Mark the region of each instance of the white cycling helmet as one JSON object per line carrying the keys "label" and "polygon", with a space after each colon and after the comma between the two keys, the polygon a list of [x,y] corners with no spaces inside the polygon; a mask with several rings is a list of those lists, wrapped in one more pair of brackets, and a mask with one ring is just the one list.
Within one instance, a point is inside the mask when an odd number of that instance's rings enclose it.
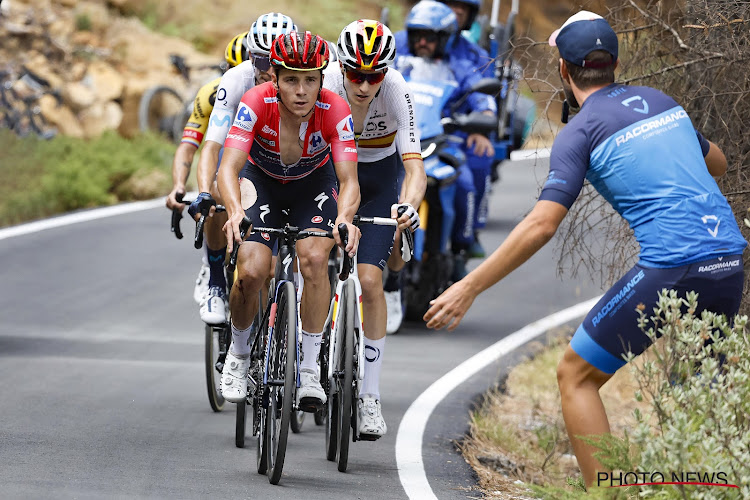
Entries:
{"label": "white cycling helmet", "polygon": [[338,60],[347,68],[380,71],[384,70],[393,63],[396,53],[396,48],[394,36],[388,27],[378,21],[365,19],[361,19],[351,23],[344,28],[339,37],[337,45]]}
{"label": "white cycling helmet", "polygon": [[255,55],[269,56],[274,39],[281,34],[285,34],[291,31],[297,31],[297,28],[291,18],[281,13],[268,13],[260,16],[252,25],[247,35],[247,44],[251,53]]}

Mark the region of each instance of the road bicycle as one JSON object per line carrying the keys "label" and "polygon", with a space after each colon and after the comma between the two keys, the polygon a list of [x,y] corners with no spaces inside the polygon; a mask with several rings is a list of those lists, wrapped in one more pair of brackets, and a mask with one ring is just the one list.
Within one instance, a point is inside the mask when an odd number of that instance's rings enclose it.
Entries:
{"label": "road bicycle", "polygon": [[189,87],[188,91],[182,92],[170,86],[162,85],[151,87],[144,92],[139,103],[138,116],[139,129],[144,132],[152,132],[162,134],[177,144],[181,141],[183,129],[193,111],[193,103],[197,90],[191,79],[191,72],[201,70],[214,70],[223,74],[227,68],[227,63],[215,64],[188,65],[184,58],[177,54],[170,54],[170,62]]}
{"label": "road bicycle", "polygon": [[[305,230],[286,224],[284,228],[253,227],[252,232],[278,237],[278,252],[275,273],[269,287],[265,308],[260,308],[256,319],[258,326],[251,349],[251,361],[248,373],[248,394],[246,405],[238,404],[238,415],[246,410],[246,406],[252,407],[252,431],[257,440],[256,464],[258,473],[268,475],[270,484],[278,484],[282,474],[290,425],[292,419],[300,409],[296,399],[296,391],[300,384],[299,369],[301,330],[292,264],[296,258],[295,244],[298,240],[310,237],[334,238],[332,232]],[[238,417],[237,431],[244,436],[244,422]],[[242,222],[251,223],[246,217]]]}
{"label": "road bicycle", "polygon": [[[25,137],[33,134],[43,139],[50,139],[57,135],[57,129],[45,121],[38,102],[44,95],[50,95],[54,97],[59,107],[62,103],[62,98],[59,91],[51,88],[49,82],[30,71],[24,67],[20,77],[16,77],[13,71],[6,69],[0,70],[0,127],[11,130],[20,137]],[[15,88],[20,86],[24,91]]]}
{"label": "road bicycle", "polygon": [[[220,389],[221,375],[228,350],[231,343],[231,331],[230,320],[228,319],[220,324],[206,324],[204,333],[205,341],[205,353],[204,357],[206,385],[209,403],[213,411],[218,412],[224,410],[225,400]],[[196,224],[196,228],[194,240],[194,248],[199,249],[203,247],[203,227],[211,206],[211,200],[204,200],[200,207],[200,217]],[[231,291],[236,275],[236,250],[229,257],[225,262],[224,269],[227,286],[227,297]],[[173,209],[171,223],[171,230],[175,235],[177,239],[183,239],[183,234],[180,228],[180,221],[183,217],[181,209]],[[244,432],[241,441],[236,437],[236,444],[239,448],[244,446]],[[190,205],[191,200],[183,200],[179,194],[176,201]],[[225,211],[225,207],[221,205],[215,205],[217,213]]]}
{"label": "road bicycle", "polygon": [[[357,406],[360,384],[364,377],[364,339],[362,297],[362,290],[357,271],[357,258],[344,256],[326,321],[324,331],[330,332],[324,338],[321,350],[321,371],[324,389],[327,393],[327,405],[325,418],[326,456],[328,460],[337,462],[338,470],[342,472],[346,471],[348,464],[350,435],[352,442],[363,440],[374,440],[378,438],[359,434]],[[391,218],[354,216],[354,225],[371,224],[397,226],[399,221]],[[348,238],[345,225],[338,228],[345,246]],[[400,207],[399,216],[405,210]]]}

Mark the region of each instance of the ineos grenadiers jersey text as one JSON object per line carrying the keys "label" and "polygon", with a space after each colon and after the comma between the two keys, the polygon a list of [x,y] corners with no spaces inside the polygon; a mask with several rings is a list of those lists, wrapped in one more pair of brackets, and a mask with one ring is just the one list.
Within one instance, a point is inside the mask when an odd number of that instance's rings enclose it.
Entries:
{"label": "ineos grenadiers jersey text", "polygon": [[747,243],[740,233],[730,206],[707,169],[704,159],[710,145],[694,127],[686,111],[670,97],[650,87],[634,87],[612,84],[590,95],[585,101],[580,111],[558,135],[552,148],[549,174],[539,199],[557,202],[569,208],[578,196],[585,177],[630,225],[641,248],[640,263],[654,267],[674,267],[704,260],[720,255],[741,254]]}
{"label": "ineos grenadiers jersey text", "polygon": [[279,142],[280,124],[279,104],[273,83],[269,82],[255,87],[244,94],[239,104],[234,121],[224,144],[225,147],[241,149],[249,154],[248,160],[268,175],[282,182],[287,182],[303,178],[316,169],[322,166],[332,157],[333,162],[348,161],[357,162],[357,151],[354,136],[352,119],[349,107],[341,97],[326,89],[321,90],[319,98],[314,105],[312,114],[308,121],[301,124],[299,134],[302,150],[301,158],[294,164],[284,165],[281,159]]}
{"label": "ineos grenadiers jersey text", "polygon": [[212,113],[219,84],[221,78],[216,78],[200,88],[193,102],[193,109],[190,117],[184,128],[181,143],[193,144],[196,148],[200,147],[209,124],[209,117]]}
{"label": "ineos grenadiers jersey text", "polygon": [[[374,162],[385,158],[393,154],[398,150],[403,160],[414,159],[421,159],[420,138],[409,88],[401,74],[393,69],[389,69],[377,93],[371,102],[363,124],[363,128],[357,140],[358,158],[360,162]],[[338,65],[331,65],[325,70],[324,87],[336,93],[345,100],[348,100],[344,84],[344,78]]]}
{"label": "ineos grenadiers jersey text", "polygon": [[255,86],[255,70],[252,61],[245,61],[237,66],[228,70],[221,79],[216,92],[215,103],[211,112],[205,139],[218,143],[223,145],[229,131],[239,103],[244,93]]}

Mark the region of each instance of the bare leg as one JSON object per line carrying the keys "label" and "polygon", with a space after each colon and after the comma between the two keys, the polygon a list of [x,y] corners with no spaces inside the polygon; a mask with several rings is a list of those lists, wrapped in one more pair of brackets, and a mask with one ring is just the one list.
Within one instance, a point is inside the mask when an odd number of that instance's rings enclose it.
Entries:
{"label": "bare leg", "polygon": [[386,336],[386,306],[385,297],[382,284],[382,272],[379,267],[369,264],[358,264],[358,271],[363,290],[364,328],[364,333],[366,337],[372,340],[377,340]]}
{"label": "bare leg", "polygon": [[300,262],[300,268],[304,281],[304,286],[301,301],[301,314],[302,326],[305,331],[312,333],[322,332],[327,315],[330,298],[330,285],[328,277],[328,258],[333,242],[328,239],[313,237],[297,242],[297,251]]}
{"label": "bare leg", "polygon": [[606,470],[602,465],[592,454],[599,449],[586,443],[576,436],[600,435],[609,433],[610,429],[605,409],[598,391],[612,376],[599,370],[584,360],[568,346],[558,366],[557,375],[561,396],[562,410],[567,432],[571,442],[587,487],[595,486],[597,472]]}

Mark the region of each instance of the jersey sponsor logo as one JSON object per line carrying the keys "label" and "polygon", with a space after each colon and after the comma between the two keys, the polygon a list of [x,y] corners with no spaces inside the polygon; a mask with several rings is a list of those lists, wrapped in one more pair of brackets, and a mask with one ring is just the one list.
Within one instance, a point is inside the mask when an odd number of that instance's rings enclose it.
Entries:
{"label": "jersey sponsor logo", "polygon": [[237,134],[228,134],[226,139],[232,139],[247,143],[250,139]]}
{"label": "jersey sponsor logo", "polygon": [[344,149],[344,153],[357,153],[357,149],[355,148],[345,147]]}
{"label": "jersey sponsor logo", "polygon": [[195,128],[197,129],[201,127],[202,126],[198,123],[194,122],[187,122],[185,126],[185,127],[190,128]]}
{"label": "jersey sponsor logo", "polygon": [[631,103],[637,101],[641,101],[641,107],[635,107],[635,105],[631,108],[633,111],[644,114],[648,114],[649,107],[647,101],[640,96],[638,95],[626,99],[621,102],[625,107],[631,107]]}
{"label": "jersey sponsor logo", "polygon": [[698,272],[702,273],[705,272],[713,272],[736,268],[741,266],[741,260],[737,259],[732,261],[720,262],[704,266],[699,266]]}
{"label": "jersey sponsor logo", "polygon": [[353,124],[353,120],[350,114],[348,116],[341,120],[336,126],[340,141],[349,141],[354,140]]}
{"label": "jersey sponsor logo", "polygon": [[220,118],[218,115],[212,114],[211,120],[211,124],[220,127],[230,127],[232,120],[231,115],[226,114]]}
{"label": "jersey sponsor logo", "polygon": [[592,319],[592,324],[595,326],[602,321],[606,315],[611,312],[615,312],[619,309],[618,304],[632,295],[635,291],[633,289],[638,282],[642,280],[645,275],[643,270],[641,270],[614,296],[610,299]]}
{"label": "jersey sponsor logo", "polygon": [[267,204],[263,204],[265,205],[260,206],[260,213],[259,215],[263,223],[265,223],[265,218],[270,212],[270,206]]}
{"label": "jersey sponsor logo", "polygon": [[684,109],[679,110],[662,116],[660,118],[641,123],[625,133],[616,137],[615,141],[617,146],[624,144],[633,139],[640,136],[647,138],[651,136],[650,132],[653,134],[658,134],[676,126],[680,125],[676,122],[682,119],[690,119]]}
{"label": "jersey sponsor logo", "polygon": [[314,201],[318,202],[318,208],[321,212],[323,203],[329,199],[329,198],[326,194],[322,192],[314,198]]}
{"label": "jersey sponsor logo", "polygon": [[199,136],[198,132],[194,130],[184,130],[183,133],[183,138],[198,138]]}
{"label": "jersey sponsor logo", "polygon": [[277,102],[277,98],[275,97],[265,97],[264,100],[264,102],[268,104]]}
{"label": "jersey sponsor logo", "polygon": [[267,241],[270,241],[270,235],[268,233],[262,232],[261,235],[261,237]]}
{"label": "jersey sponsor logo", "polygon": [[315,105],[320,108],[326,110],[330,109],[331,105],[329,103],[325,103],[318,101],[316,101]]}
{"label": "jersey sponsor logo", "polygon": [[264,125],[261,131],[263,133],[265,133],[274,137],[277,137],[278,135],[276,131],[272,129],[267,125]]}
{"label": "jersey sponsor logo", "polygon": [[310,135],[308,147],[307,154],[310,155],[314,154],[324,149],[328,145],[324,140],[320,131],[315,131]]}
{"label": "jersey sponsor logo", "polygon": [[365,127],[365,132],[383,131],[387,130],[387,126],[385,122],[386,121],[380,121],[376,123],[374,122],[368,121]]}
{"label": "jersey sponsor logo", "polygon": [[222,88],[219,88],[216,94],[216,101],[220,102],[224,105],[226,105],[226,100],[227,92],[225,88],[221,87]]}
{"label": "jersey sponsor logo", "polygon": [[713,215],[704,215],[701,219],[704,224],[709,224],[709,221],[715,221],[715,225],[713,229],[707,228],[708,233],[713,237],[716,238],[718,234],[718,230],[720,221],[717,216]]}
{"label": "jersey sponsor logo", "polygon": [[333,228],[334,226],[334,222],[330,219],[328,219],[327,224],[327,226]]}
{"label": "jersey sponsor logo", "polygon": [[323,217],[318,215],[316,216],[314,216],[311,220],[312,223],[318,224],[322,222],[323,221]]}
{"label": "jersey sponsor logo", "polygon": [[240,102],[234,122],[234,126],[236,126],[244,130],[249,132],[253,130],[255,122],[257,121],[257,116],[253,110],[246,104],[242,102]]}
{"label": "jersey sponsor logo", "polygon": [[558,178],[556,176],[556,172],[554,171],[550,171],[545,186],[556,184],[567,184],[567,180]]}
{"label": "jersey sponsor logo", "polygon": [[275,147],[276,146],[276,142],[259,135],[257,135],[256,138],[257,139],[262,142],[266,144],[271,147]]}

